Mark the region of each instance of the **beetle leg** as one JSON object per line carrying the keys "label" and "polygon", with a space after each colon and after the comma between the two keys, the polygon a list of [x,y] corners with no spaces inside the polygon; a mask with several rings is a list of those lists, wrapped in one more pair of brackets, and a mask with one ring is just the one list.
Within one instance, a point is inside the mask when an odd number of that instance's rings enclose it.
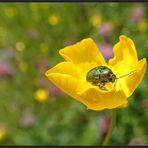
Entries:
{"label": "beetle leg", "polygon": [[106,88],[104,83],[99,83],[97,84],[101,90],[109,91],[108,90],[107,88]]}
{"label": "beetle leg", "polygon": [[100,86],[98,87],[102,90],[108,91],[109,90],[105,87],[105,83],[99,82],[93,82],[92,84],[96,86]]}

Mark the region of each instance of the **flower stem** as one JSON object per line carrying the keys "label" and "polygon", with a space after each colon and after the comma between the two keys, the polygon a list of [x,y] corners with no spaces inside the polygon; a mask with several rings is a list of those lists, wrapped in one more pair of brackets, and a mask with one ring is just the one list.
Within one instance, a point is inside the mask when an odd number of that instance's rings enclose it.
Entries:
{"label": "flower stem", "polygon": [[108,144],[111,138],[114,126],[115,126],[116,118],[116,113],[115,109],[112,109],[111,112],[111,120],[109,128],[107,133],[102,143],[103,146],[104,144],[104,146]]}

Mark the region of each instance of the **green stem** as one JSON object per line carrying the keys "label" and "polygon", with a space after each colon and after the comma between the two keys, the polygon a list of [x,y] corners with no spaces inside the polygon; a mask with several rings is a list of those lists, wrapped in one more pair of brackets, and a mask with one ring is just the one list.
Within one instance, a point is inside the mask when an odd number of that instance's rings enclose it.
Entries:
{"label": "green stem", "polygon": [[111,109],[111,120],[109,129],[102,143],[103,146],[104,144],[104,146],[108,144],[111,138],[114,126],[115,126],[116,118],[116,112],[114,108],[112,111]]}

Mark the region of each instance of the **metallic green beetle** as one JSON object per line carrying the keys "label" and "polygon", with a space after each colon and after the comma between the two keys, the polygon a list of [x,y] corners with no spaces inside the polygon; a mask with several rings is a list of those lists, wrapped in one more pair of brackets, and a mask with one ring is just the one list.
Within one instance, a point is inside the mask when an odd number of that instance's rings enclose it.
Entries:
{"label": "metallic green beetle", "polygon": [[[124,77],[132,73],[133,71],[125,75],[118,78],[116,76],[112,71],[112,70],[105,66],[98,66],[92,69],[87,73],[86,80],[92,84],[92,85],[99,86],[100,89],[103,90],[107,91],[108,90],[105,86],[106,83],[111,82],[113,83],[116,82],[117,79]],[[114,86],[115,88],[115,85]]]}

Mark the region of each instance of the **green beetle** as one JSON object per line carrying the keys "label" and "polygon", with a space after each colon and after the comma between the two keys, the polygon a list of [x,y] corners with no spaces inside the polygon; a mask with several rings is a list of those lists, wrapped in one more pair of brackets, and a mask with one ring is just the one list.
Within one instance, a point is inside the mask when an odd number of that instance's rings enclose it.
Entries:
{"label": "green beetle", "polygon": [[[105,66],[98,66],[94,68],[89,71],[86,76],[86,80],[92,84],[92,85],[99,86],[100,89],[103,90],[107,91],[108,90],[105,86],[106,83],[112,82],[112,83],[116,82],[117,79],[124,77],[132,73],[133,71],[128,74],[125,75],[118,78],[116,76],[112,71],[111,69]],[[114,86],[115,88],[115,85]]]}

